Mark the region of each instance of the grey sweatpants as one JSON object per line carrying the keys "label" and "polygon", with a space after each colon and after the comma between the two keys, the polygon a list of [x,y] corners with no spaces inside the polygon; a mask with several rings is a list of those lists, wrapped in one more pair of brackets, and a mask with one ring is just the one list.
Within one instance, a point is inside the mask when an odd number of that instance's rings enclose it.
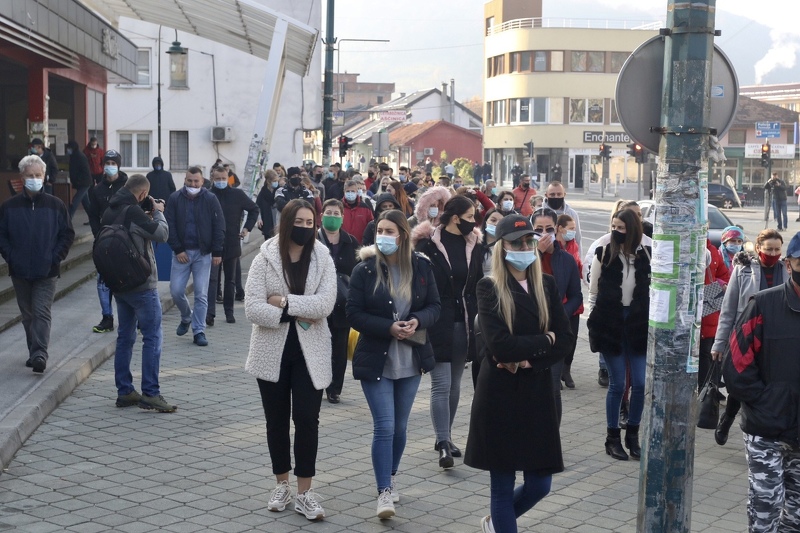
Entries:
{"label": "grey sweatpants", "polygon": [[54,298],[57,277],[29,280],[17,277],[11,277],[21,315],[29,353],[29,360],[41,354],[47,361],[51,326],[51,308]]}

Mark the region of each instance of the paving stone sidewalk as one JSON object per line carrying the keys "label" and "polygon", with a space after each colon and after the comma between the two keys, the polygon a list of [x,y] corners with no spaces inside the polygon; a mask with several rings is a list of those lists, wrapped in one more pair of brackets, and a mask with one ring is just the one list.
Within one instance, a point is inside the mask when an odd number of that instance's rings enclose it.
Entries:
{"label": "paving stone sidewalk", "polygon": [[[176,337],[179,315],[174,309],[165,315],[161,380],[164,397],[180,406],[175,414],[160,414],[134,408],[116,409],[112,359],[103,364],[36,430],[0,477],[0,531],[148,532],[158,530],[180,533],[197,531],[338,532],[478,532],[480,518],[488,513],[489,474],[466,467],[457,459],[455,468],[445,472],[438,468],[429,413],[430,379],[424,377],[409,422],[408,444],[397,481],[402,498],[395,519],[380,522],[375,516],[376,494],[370,459],[371,418],[359,384],[348,375],[340,405],[332,405],[323,400],[316,485],[327,515],[324,521],[312,523],[289,508],[280,514],[267,511],[266,503],[274,482],[265,438],[265,422],[255,379],[243,371],[251,331],[241,304],[236,304],[237,324],[219,323],[207,331],[209,347],[194,346],[191,336]],[[554,477],[551,494],[519,521],[520,531],[557,532],[635,532],[639,463],[614,461],[603,452],[605,390],[596,385],[597,358],[589,352],[583,324],[573,371],[577,389],[563,391],[562,441],[566,471]],[[741,437],[734,430],[726,447],[717,446],[710,431],[698,430],[693,501],[692,532],[745,532],[746,468]],[[464,448],[472,393],[470,372],[466,370],[453,441]],[[135,356],[135,383],[139,378],[139,365]]]}

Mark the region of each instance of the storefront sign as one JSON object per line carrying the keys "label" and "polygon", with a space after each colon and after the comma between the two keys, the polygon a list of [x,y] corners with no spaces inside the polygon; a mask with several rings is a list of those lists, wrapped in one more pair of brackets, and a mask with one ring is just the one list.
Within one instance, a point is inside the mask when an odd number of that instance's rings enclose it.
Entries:
{"label": "storefront sign", "polygon": [[591,131],[583,131],[583,142],[588,143],[600,143],[604,142],[611,143],[624,143],[626,144],[631,142],[631,139],[626,132],[613,132]]}
{"label": "storefront sign", "polygon": [[383,111],[379,113],[379,119],[383,122],[404,122],[406,119],[406,110],[401,110],[397,111]]}
{"label": "storefront sign", "polygon": [[[794,159],[796,144],[776,144],[770,143],[770,153],[772,159]],[[745,146],[745,158],[758,159],[761,157],[761,152],[762,144],[756,143],[747,143]]]}

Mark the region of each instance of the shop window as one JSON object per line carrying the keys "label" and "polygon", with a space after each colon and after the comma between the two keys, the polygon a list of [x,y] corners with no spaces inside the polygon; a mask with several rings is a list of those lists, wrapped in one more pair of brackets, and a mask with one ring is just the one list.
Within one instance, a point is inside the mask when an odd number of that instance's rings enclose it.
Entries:
{"label": "shop window", "polygon": [[188,131],[170,131],[170,170],[183,170],[189,168],[189,138]]}
{"label": "shop window", "polygon": [[622,67],[630,54],[627,52],[611,52],[611,73],[619,73]]}
{"label": "shop window", "polygon": [[151,163],[151,134],[148,132],[133,132],[129,133],[119,133],[119,152],[121,156],[121,167],[126,168],[149,168]]}

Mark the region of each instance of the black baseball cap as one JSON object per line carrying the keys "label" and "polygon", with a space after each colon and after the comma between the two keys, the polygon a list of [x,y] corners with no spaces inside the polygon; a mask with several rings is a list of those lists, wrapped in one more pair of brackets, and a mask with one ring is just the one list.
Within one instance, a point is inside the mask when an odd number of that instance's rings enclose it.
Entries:
{"label": "black baseball cap", "polygon": [[495,233],[496,238],[508,241],[514,241],[526,235],[533,235],[534,231],[531,223],[528,218],[518,214],[515,214],[504,217],[496,226]]}

